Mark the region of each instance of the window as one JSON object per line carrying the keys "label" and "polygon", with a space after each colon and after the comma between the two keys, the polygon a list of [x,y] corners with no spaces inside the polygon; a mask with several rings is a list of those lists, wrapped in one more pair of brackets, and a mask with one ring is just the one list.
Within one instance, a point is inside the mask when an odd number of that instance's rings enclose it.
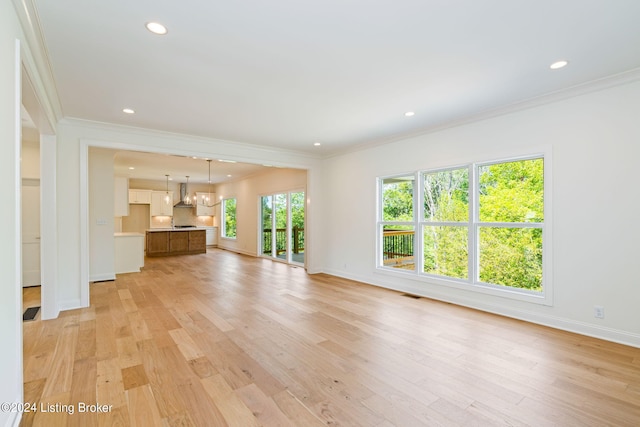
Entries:
{"label": "window", "polygon": [[382,260],[383,265],[395,268],[411,270],[415,268],[414,254],[415,236],[414,211],[414,176],[402,176],[382,179],[382,221],[379,226],[381,234]]}
{"label": "window", "polygon": [[490,293],[508,291],[522,299],[546,297],[543,267],[545,233],[544,156],[471,164],[455,168],[424,171],[413,174],[379,179],[378,235],[378,268],[389,271],[400,271],[449,285],[471,287]]}
{"label": "window", "polygon": [[222,226],[222,235],[223,237],[235,239],[236,237],[236,198],[231,198],[229,199],[224,199],[222,203],[222,215],[224,219]]}

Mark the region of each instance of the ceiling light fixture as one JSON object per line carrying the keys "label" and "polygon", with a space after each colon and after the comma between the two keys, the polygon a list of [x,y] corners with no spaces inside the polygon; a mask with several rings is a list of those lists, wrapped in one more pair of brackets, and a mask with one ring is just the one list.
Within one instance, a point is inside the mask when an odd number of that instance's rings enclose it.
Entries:
{"label": "ceiling light fixture", "polygon": [[185,187],[185,195],[183,201],[183,203],[187,205],[191,205],[192,203],[192,201],[191,196],[190,196],[188,187],[189,183],[189,176],[186,176],[187,180]]}
{"label": "ceiling light fixture", "polygon": [[[208,194],[206,198],[206,204],[209,208],[213,206],[213,201],[211,197],[211,164],[212,160],[211,159],[207,159],[208,165]],[[203,198],[204,200],[204,195]]]}
{"label": "ceiling light fixture", "polygon": [[128,167],[129,170],[135,170],[135,167]]}
{"label": "ceiling light fixture", "polygon": [[124,113],[129,114],[135,114],[135,111],[133,109],[129,108],[125,108],[121,111]]}
{"label": "ceiling light fixture", "polygon": [[164,35],[168,33],[168,32],[167,28],[163,25],[159,23],[155,22],[146,22],[145,27],[151,32],[158,35]]}
{"label": "ceiling light fixture", "polygon": [[411,117],[415,115],[415,112],[411,111],[409,111],[405,113],[406,118],[407,117]]}
{"label": "ceiling light fixture", "polygon": [[321,146],[321,143],[320,142],[316,142],[312,145],[317,146]]}
{"label": "ceiling light fixture", "polygon": [[235,161],[231,160],[219,159],[219,162],[230,163],[238,163]]}
{"label": "ceiling light fixture", "polygon": [[166,174],[166,192],[164,200],[167,205],[169,205],[171,202],[172,201],[170,195],[169,196],[168,186],[169,176],[170,175]]}
{"label": "ceiling light fixture", "polygon": [[563,68],[564,67],[568,65],[568,61],[564,60],[560,60],[560,61],[555,62],[550,65],[550,69],[554,70]]}

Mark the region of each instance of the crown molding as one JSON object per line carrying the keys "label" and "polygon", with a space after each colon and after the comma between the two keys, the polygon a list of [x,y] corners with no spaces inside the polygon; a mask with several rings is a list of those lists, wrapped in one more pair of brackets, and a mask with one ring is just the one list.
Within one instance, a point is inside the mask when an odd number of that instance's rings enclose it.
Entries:
{"label": "crown molding", "polygon": [[57,122],[63,117],[63,112],[59,98],[50,60],[44,39],[37,11],[32,0],[12,0],[24,37],[22,53],[22,65],[31,86],[51,130],[55,130]]}
{"label": "crown molding", "polygon": [[523,100],[499,107],[472,114],[465,117],[432,125],[414,132],[374,140],[349,147],[327,156],[324,158],[329,158],[361,151],[392,143],[430,134],[457,127],[525,110],[530,109],[584,95],[635,82],[640,80],[640,67],[628,71],[608,76],[559,90]]}
{"label": "crown molding", "polygon": [[[67,117],[61,120],[59,124],[107,133],[111,132],[122,135],[117,140],[130,140],[132,135],[142,138],[149,138],[180,143],[176,145],[176,153],[188,155],[203,155],[203,153],[224,157],[234,160],[250,163],[260,163],[264,162],[260,156],[264,155],[270,159],[275,155],[282,158],[282,162],[272,160],[268,162],[277,167],[292,167],[290,162],[295,161],[308,167],[321,158],[305,152],[298,151],[220,139],[139,127]],[[203,147],[198,151],[186,150],[183,143],[193,143]],[[120,144],[112,142],[113,146],[117,148]],[[96,139],[88,136],[82,139]]]}

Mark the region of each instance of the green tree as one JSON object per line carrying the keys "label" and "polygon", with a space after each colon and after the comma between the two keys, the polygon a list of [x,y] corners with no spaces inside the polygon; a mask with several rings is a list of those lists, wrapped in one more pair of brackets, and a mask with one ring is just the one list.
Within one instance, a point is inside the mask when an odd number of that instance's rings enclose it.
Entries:
{"label": "green tree", "polygon": [[[432,222],[461,222],[465,223],[469,222],[468,194],[469,185],[468,168],[442,171],[426,174],[424,178],[424,211],[425,221]],[[424,227],[423,234],[424,262],[424,271],[428,273],[458,278],[468,278],[468,226],[434,225]]]}
{"label": "green tree", "polygon": [[383,221],[395,221],[399,222],[406,221],[410,222],[414,220],[413,215],[413,177],[407,177],[403,178],[394,178],[385,180],[383,184]]}
{"label": "green tree", "polygon": [[225,226],[225,237],[236,237],[236,198],[224,200]]}

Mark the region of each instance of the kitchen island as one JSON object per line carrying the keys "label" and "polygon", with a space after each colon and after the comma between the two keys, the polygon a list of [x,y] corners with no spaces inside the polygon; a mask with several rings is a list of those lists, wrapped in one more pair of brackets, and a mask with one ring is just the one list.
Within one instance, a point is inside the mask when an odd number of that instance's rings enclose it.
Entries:
{"label": "kitchen island", "polygon": [[156,256],[184,255],[206,253],[206,230],[193,228],[168,228],[166,229],[150,229],[146,231],[147,251],[146,255],[151,257]]}

